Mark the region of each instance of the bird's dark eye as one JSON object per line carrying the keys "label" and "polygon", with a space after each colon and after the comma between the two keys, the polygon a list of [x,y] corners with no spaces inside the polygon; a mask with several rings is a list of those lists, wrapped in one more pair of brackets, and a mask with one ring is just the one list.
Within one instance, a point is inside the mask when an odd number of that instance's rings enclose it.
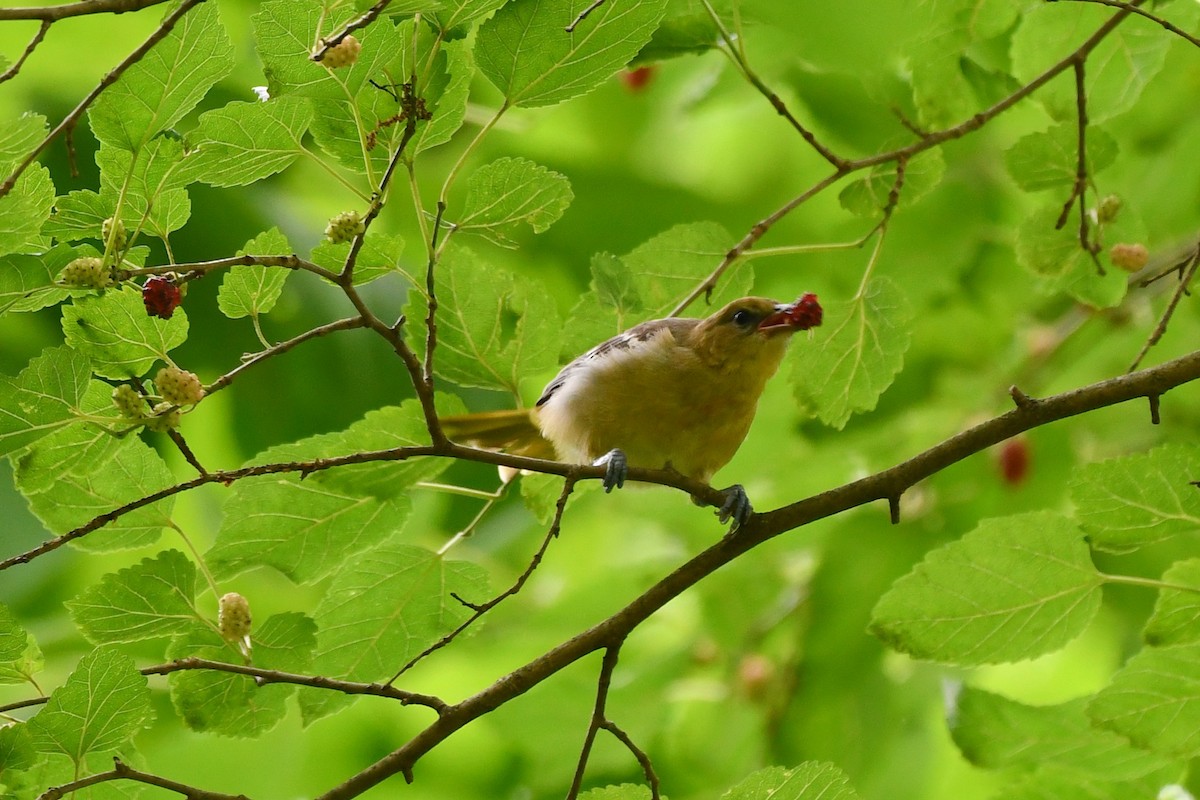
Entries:
{"label": "bird's dark eye", "polygon": [[741,327],[747,327],[751,325],[755,322],[755,316],[750,310],[742,309],[737,311],[732,315],[731,320],[733,323]]}

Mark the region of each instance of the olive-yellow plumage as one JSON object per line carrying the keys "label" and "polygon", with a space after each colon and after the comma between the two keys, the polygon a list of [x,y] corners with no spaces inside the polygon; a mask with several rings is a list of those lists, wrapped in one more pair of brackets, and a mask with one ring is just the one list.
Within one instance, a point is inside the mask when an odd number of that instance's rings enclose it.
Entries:
{"label": "olive-yellow plumage", "polygon": [[[668,318],[645,322],[598,345],[566,365],[547,386],[533,409],[468,415],[442,420],[448,436],[488,448],[582,464],[609,463],[606,488],[623,483],[625,466],[672,469],[704,483],[733,457],[749,430],[763,389],[779,366],[793,332],[820,323],[820,309],[813,297],[806,316],[797,312],[798,304],[782,304],[756,296],[733,301],[705,319]],[[722,514],[742,520],[750,511],[740,486],[734,486]]]}

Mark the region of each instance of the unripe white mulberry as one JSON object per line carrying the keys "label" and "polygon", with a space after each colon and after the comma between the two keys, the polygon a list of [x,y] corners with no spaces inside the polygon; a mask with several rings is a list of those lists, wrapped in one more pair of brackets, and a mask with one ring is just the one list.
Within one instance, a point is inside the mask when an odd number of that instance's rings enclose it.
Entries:
{"label": "unripe white mulberry", "polygon": [[131,420],[140,420],[144,418],[148,409],[144,398],[134,387],[128,384],[121,384],[114,388],[112,395],[113,402],[124,418]]}
{"label": "unripe white mulberry", "polygon": [[174,366],[166,366],[159,370],[155,377],[154,382],[160,396],[168,403],[175,406],[192,405],[199,402],[204,397],[204,389],[198,377],[193,373],[186,371]]}
{"label": "unripe white mulberry", "polygon": [[97,257],[82,257],[72,260],[61,272],[59,278],[62,283],[71,286],[102,289],[112,285],[113,281],[111,271],[104,265],[103,260]]}
{"label": "unripe white mulberry", "polygon": [[1119,268],[1128,272],[1136,272],[1146,265],[1149,259],[1148,249],[1143,244],[1137,243],[1131,244],[1121,243],[1113,245],[1110,251],[1110,257],[1113,264]]}
{"label": "unripe white mulberry", "polygon": [[244,596],[235,592],[230,592],[221,597],[219,604],[219,629],[223,638],[231,642],[240,642],[250,635],[252,621],[249,603]]}
{"label": "unripe white mulberry", "polygon": [[352,65],[356,62],[361,51],[361,43],[352,35],[346,35],[339,44],[327,50],[321,62],[326,66],[335,69],[346,67]]}
{"label": "unripe white mulberry", "polygon": [[165,432],[179,427],[181,420],[181,412],[173,403],[163,402],[155,405],[152,416],[146,418],[145,422],[147,429],[157,432]]}
{"label": "unripe white mulberry", "polygon": [[325,230],[325,236],[332,243],[342,243],[351,241],[365,230],[365,226],[357,211],[346,211],[331,218]]}

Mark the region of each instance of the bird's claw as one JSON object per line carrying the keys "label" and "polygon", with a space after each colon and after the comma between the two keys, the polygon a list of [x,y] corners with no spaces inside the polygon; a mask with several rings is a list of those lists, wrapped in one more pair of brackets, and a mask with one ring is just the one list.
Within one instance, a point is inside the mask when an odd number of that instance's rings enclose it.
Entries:
{"label": "bird's claw", "polygon": [[717,513],[720,523],[725,523],[732,519],[733,523],[731,530],[735,530],[745,523],[753,512],[753,508],[743,487],[738,483],[722,491],[725,498]]}
{"label": "bird's claw", "polygon": [[613,449],[594,462],[594,466],[606,466],[606,471],[602,481],[606,493],[610,493],[615,488],[622,488],[628,474],[627,456],[621,449]]}

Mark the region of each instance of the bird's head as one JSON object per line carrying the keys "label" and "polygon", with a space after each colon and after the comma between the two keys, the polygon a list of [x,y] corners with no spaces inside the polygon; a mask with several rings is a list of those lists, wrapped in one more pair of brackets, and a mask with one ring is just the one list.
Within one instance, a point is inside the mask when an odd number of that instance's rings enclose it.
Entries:
{"label": "bird's head", "polygon": [[782,303],[762,297],[748,297],[733,301],[696,325],[691,334],[692,346],[707,361],[715,366],[763,371],[767,377],[774,372],[783,356],[790,334],[821,325],[822,310],[815,294],[807,293],[793,303]]}

